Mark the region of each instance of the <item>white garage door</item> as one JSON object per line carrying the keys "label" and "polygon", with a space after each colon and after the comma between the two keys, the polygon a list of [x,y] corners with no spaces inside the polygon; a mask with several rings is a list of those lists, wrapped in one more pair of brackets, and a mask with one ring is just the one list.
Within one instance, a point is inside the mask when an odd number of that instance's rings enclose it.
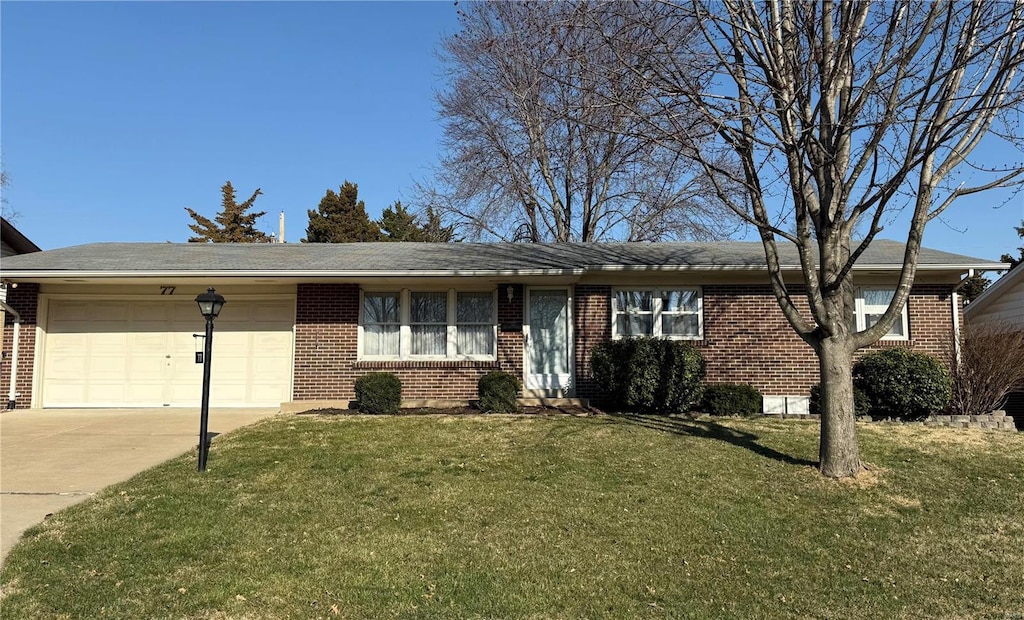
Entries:
{"label": "white garage door", "polygon": [[[193,299],[169,301],[101,301],[51,300],[49,306],[42,383],[43,407],[122,406],[155,407],[198,407],[201,400],[202,364],[196,364],[195,352],[202,349],[202,338],[193,337],[204,333],[205,323]],[[276,406],[291,399],[292,328],[294,320],[294,300],[228,300],[215,324],[211,376],[211,406]]]}

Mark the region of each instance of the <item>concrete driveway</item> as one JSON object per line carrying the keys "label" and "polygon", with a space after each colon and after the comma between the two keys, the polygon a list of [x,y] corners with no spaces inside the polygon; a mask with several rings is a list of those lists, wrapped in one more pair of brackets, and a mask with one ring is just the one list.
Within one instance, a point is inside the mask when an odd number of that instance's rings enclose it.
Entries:
{"label": "concrete driveway", "polygon": [[[195,448],[198,443],[199,409],[90,409],[48,410],[19,410],[0,413],[0,561],[5,558],[27,528],[42,521],[47,515],[87,498],[106,486],[125,480],[142,471]],[[278,413],[278,408],[259,409],[211,409],[209,432],[222,434]],[[216,460],[216,440],[210,458]]]}

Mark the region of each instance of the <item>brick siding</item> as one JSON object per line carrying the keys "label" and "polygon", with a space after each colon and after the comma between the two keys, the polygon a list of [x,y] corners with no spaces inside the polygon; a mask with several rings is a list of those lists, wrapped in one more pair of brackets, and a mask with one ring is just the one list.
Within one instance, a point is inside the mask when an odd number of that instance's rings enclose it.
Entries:
{"label": "brick siding", "polygon": [[514,286],[514,296],[511,302],[507,299],[505,284],[498,287],[498,353],[496,361],[358,361],[358,344],[359,286],[355,284],[298,284],[297,292],[293,400],[350,400],[354,398],[354,383],[359,377],[371,372],[389,372],[398,376],[403,383],[403,399],[442,399],[473,400],[477,399],[477,381],[485,374],[494,370],[502,370],[523,377],[523,342],[522,338],[523,292],[521,286]]}
{"label": "brick siding", "polygon": [[[750,383],[768,396],[806,395],[812,385],[819,381],[817,358],[811,348],[793,331],[780,310],[768,285],[704,285],[703,290],[704,339],[692,342],[701,349],[707,363],[707,383],[733,382]],[[951,285],[918,285],[912,289],[908,310],[911,338],[907,341],[882,341],[865,351],[894,346],[904,346],[943,358],[952,328],[950,301]],[[578,397],[599,398],[600,390],[590,377],[590,353],[594,345],[611,337],[610,286],[576,286],[576,344]],[[805,295],[795,295],[796,306],[806,316],[811,316]]]}
{"label": "brick siding", "polygon": [[[523,378],[523,285],[513,285],[513,300],[507,300],[507,284],[498,285],[498,352],[496,361],[358,361],[359,285],[310,283],[297,286],[293,400],[352,400],[355,379],[369,372],[388,371],[401,377],[404,398],[475,400],[478,379],[489,371],[502,370]],[[816,358],[811,349],[790,329],[767,285],[704,285],[703,289],[704,339],[696,342],[708,363],[708,382],[749,382],[767,395],[804,395],[818,379]],[[576,396],[595,399],[601,393],[591,376],[590,358],[593,347],[611,337],[610,301],[611,285],[576,285],[573,310],[575,334]],[[950,285],[925,285],[914,286],[908,308],[911,340],[881,342],[870,349],[904,345],[943,358],[951,329]],[[31,401],[39,285],[24,282],[8,292],[8,303],[22,315],[16,408],[29,408]],[[3,349],[8,355],[0,367],[0,389],[6,405],[13,334],[13,318],[7,315],[3,332]],[[798,307],[809,316],[806,299],[797,296]]]}
{"label": "brick siding", "polygon": [[[15,288],[7,288],[7,303],[21,315],[18,369],[16,384],[17,394],[15,408],[24,409],[31,407],[32,388],[34,369],[36,333],[39,285],[34,283],[21,283]],[[11,358],[13,350],[14,316],[5,313],[3,330],[2,349],[5,355],[0,366],[0,392],[3,403],[2,409],[7,407],[10,382]]]}

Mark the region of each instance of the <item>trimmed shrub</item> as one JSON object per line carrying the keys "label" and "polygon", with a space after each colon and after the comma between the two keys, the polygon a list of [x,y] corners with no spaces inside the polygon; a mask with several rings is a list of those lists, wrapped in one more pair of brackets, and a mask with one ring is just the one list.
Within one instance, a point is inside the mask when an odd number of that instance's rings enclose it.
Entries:
{"label": "trimmed shrub", "polygon": [[702,402],[702,410],[706,413],[713,415],[754,415],[762,412],[762,394],[750,384],[740,384],[725,383],[705,386]]}
{"label": "trimmed shrub", "polygon": [[633,338],[602,342],[592,350],[592,376],[600,385],[606,406],[618,410],[663,414],[686,411],[699,400],[706,371],[705,361],[699,349],[688,343],[679,341],[647,338]]}
{"label": "trimmed shrub", "polygon": [[517,401],[517,395],[520,388],[520,381],[516,376],[502,371],[493,371],[481,377],[478,382],[478,393],[479,397],[478,406],[482,411],[500,413],[512,413],[519,410],[519,405]]}
{"label": "trimmed shrub", "polygon": [[870,403],[870,411],[872,416],[914,420],[920,419],[934,412],[942,411],[948,404],[951,394],[951,379],[948,371],[939,360],[929,355],[903,348],[891,348],[866,355],[853,366],[854,385],[865,393]]}
{"label": "trimmed shrub", "polygon": [[401,403],[401,381],[396,375],[389,373],[370,373],[360,377],[356,380],[354,388],[359,411],[372,414],[393,414],[399,411]]}
{"label": "trimmed shrub", "polygon": [[[854,399],[854,411],[856,416],[870,415],[870,402],[865,392],[854,385],[853,391]],[[820,383],[814,385],[810,388],[809,409],[809,413],[815,415],[820,415],[821,411],[821,389]]]}

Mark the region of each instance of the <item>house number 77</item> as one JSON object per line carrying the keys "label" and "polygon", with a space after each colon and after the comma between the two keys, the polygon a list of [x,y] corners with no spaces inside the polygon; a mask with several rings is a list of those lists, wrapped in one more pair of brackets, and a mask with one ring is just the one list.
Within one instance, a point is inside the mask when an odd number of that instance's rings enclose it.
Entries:
{"label": "house number 77", "polygon": [[172,286],[160,286],[160,295],[173,295],[176,287]]}

